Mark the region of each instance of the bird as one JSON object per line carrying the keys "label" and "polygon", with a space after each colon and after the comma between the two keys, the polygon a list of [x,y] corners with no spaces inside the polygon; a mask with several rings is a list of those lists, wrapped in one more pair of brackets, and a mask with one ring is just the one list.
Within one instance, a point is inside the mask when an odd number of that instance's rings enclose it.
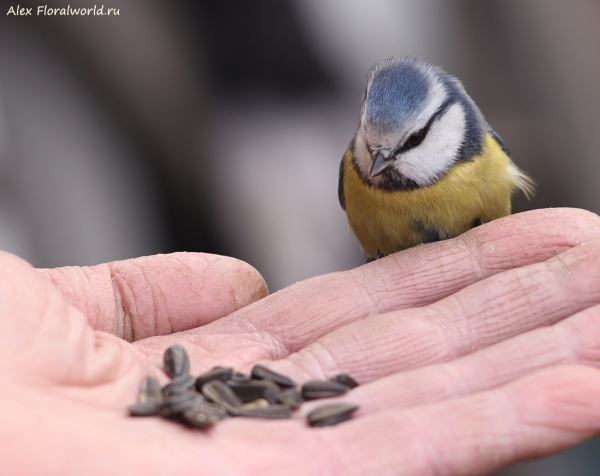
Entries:
{"label": "bird", "polygon": [[513,163],[505,143],[486,121],[481,112],[458,79],[424,60],[408,57],[392,57],[377,64],[369,72],[361,109],[359,126],[342,159],[339,170],[338,195],[340,203],[347,215],[348,223],[368,256],[367,262],[418,245],[456,237],[474,227],[511,213],[511,196],[516,189],[520,190],[529,198],[534,192],[535,182]]}

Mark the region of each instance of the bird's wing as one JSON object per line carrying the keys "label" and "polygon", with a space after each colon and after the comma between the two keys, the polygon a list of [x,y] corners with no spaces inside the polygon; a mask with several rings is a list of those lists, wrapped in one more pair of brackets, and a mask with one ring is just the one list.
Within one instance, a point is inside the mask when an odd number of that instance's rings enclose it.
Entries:
{"label": "bird's wing", "polygon": [[345,196],[344,193],[343,184],[344,170],[344,166],[345,158],[346,154],[344,154],[340,163],[339,170],[338,192],[338,196],[339,200],[341,206],[344,211],[346,210]]}
{"label": "bird's wing", "polygon": [[504,141],[489,124],[487,124],[488,130],[490,134],[496,141],[500,146],[503,151],[504,151],[506,155],[510,157],[510,154],[508,149]]}

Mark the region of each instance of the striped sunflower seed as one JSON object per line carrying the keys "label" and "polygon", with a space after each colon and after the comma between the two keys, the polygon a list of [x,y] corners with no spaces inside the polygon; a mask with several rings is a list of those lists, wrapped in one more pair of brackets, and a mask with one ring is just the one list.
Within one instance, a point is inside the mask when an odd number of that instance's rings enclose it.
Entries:
{"label": "striped sunflower seed", "polygon": [[142,382],[138,399],[138,403],[142,404],[149,403],[160,404],[162,400],[161,386],[157,379],[151,376],[145,376]]}
{"label": "striped sunflower seed", "polygon": [[240,381],[248,381],[253,380],[251,376],[242,372],[239,372],[234,370],[234,371],[231,377],[231,380]]}
{"label": "striped sunflower seed", "polygon": [[230,413],[234,413],[237,408],[242,407],[243,403],[239,396],[235,394],[231,388],[223,382],[219,380],[213,380],[206,383],[202,386],[202,394],[211,401],[221,406]]}
{"label": "striped sunflower seed", "polygon": [[189,357],[184,347],[178,344],[176,344],[169,347],[164,354],[164,362],[166,370],[171,377],[175,378],[189,373],[190,365]]}
{"label": "striped sunflower seed", "polygon": [[217,406],[205,401],[196,402],[196,403],[182,412],[180,416],[181,421],[188,426],[198,428],[205,428],[228,416],[226,412]]}
{"label": "striped sunflower seed", "polygon": [[233,369],[228,367],[216,367],[211,370],[202,374],[197,377],[195,384],[198,391],[201,391],[203,385],[208,382],[214,380],[226,381],[226,380],[230,379],[233,373]]}
{"label": "striped sunflower seed", "polygon": [[280,392],[277,398],[278,403],[286,404],[287,405],[294,409],[298,408],[302,404],[303,400],[302,395],[295,388],[289,388],[281,392]]}
{"label": "striped sunflower seed", "polygon": [[175,378],[168,384],[163,387],[162,391],[162,395],[165,397],[171,395],[184,393],[194,386],[196,379],[189,374],[185,374]]}
{"label": "striped sunflower seed", "polygon": [[296,386],[296,383],[288,377],[284,375],[278,373],[271,370],[266,367],[257,364],[252,368],[251,375],[256,379],[267,379],[271,380],[279,385],[283,387],[292,387]]}
{"label": "striped sunflower seed", "polygon": [[302,395],[305,400],[309,400],[332,397],[341,395],[345,393],[349,390],[349,387],[340,383],[332,381],[312,380],[305,383],[302,387]]}
{"label": "striped sunflower seed", "polygon": [[341,373],[331,378],[330,380],[336,382],[343,384],[352,389],[358,386],[359,385],[350,375],[343,373]]}
{"label": "striped sunflower seed", "polygon": [[280,393],[279,387],[272,380],[247,380],[249,381],[228,380],[226,383],[233,391],[244,403],[252,401],[262,397],[272,403],[277,403],[277,399]]}
{"label": "striped sunflower seed", "polygon": [[[161,389],[158,380],[149,376],[145,377],[141,386],[138,402],[127,409],[131,416],[145,416],[158,415],[193,428],[207,428],[219,420],[231,416],[266,418],[275,419],[290,418],[293,410],[299,407],[304,400],[340,396],[359,384],[347,374],[340,374],[333,377],[328,381],[314,380],[306,382],[299,391],[292,379],[257,364],[252,370],[252,375],[246,375],[231,368],[218,366],[196,377],[189,375],[190,365],[189,356],[183,346],[177,344],[168,348],[164,354],[165,369],[173,380]],[[356,405],[338,403],[319,407],[307,415],[308,424],[316,427],[334,425],[351,418]]]}
{"label": "striped sunflower seed", "polygon": [[128,407],[128,411],[131,416],[150,416],[159,415],[161,410],[161,404],[157,402],[145,402],[143,403],[137,403],[132,405]]}
{"label": "striped sunflower seed", "polygon": [[236,416],[251,417],[273,419],[279,419],[290,418],[293,410],[288,405],[278,404],[274,404],[267,407],[258,407],[250,408],[242,407],[235,409],[234,415]]}
{"label": "striped sunflower seed", "polygon": [[187,392],[179,394],[170,395],[164,399],[160,411],[161,416],[170,417],[180,414],[185,410],[193,406],[203,399],[202,395],[192,390],[188,390]]}
{"label": "striped sunflower seed", "polygon": [[338,403],[336,404],[330,404],[319,407],[310,412],[307,416],[307,420],[310,425],[316,427],[332,426],[352,418],[352,413],[359,407],[354,404]]}
{"label": "striped sunflower seed", "polygon": [[252,401],[244,404],[242,408],[246,409],[257,408],[264,408],[269,407],[270,403],[266,399],[262,398],[258,398],[258,399]]}
{"label": "striped sunflower seed", "polygon": [[180,418],[181,422],[188,426],[196,428],[206,428],[211,426],[220,419],[215,417],[194,408],[190,408],[182,412]]}

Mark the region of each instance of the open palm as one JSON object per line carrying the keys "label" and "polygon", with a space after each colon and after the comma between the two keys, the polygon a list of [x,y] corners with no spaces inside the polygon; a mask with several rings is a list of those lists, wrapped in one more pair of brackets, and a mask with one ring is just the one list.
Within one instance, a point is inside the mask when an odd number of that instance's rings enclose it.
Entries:
{"label": "open palm", "polygon": [[[419,246],[349,271],[312,278],[267,297],[263,280],[253,268],[235,259],[211,255],[182,253],[142,258],[92,267],[37,270],[10,254],[0,255],[0,435],[3,473],[12,474],[125,474],[372,475],[485,474],[513,462],[561,450],[595,434],[600,428],[600,294],[600,219],[588,212],[564,209],[529,212],[491,222],[453,240]],[[222,364],[246,371],[258,361],[301,382],[347,372],[362,384],[338,400],[360,404],[354,419],[334,427],[309,429],[301,417],[312,407],[308,403],[290,420],[227,419],[206,430],[192,430],[158,418],[131,418],[125,408],[135,401],[142,377],[150,373],[166,383],[162,362],[163,351],[173,343],[183,344],[190,356],[193,375]]]}

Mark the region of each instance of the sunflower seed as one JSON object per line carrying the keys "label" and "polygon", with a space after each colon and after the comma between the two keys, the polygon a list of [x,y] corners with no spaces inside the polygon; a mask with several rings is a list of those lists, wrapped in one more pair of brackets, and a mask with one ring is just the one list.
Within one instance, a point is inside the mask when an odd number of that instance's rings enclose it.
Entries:
{"label": "sunflower seed", "polygon": [[165,397],[169,395],[179,394],[184,393],[194,386],[196,379],[189,374],[185,374],[175,378],[168,384],[163,387],[162,391],[162,395]]}
{"label": "sunflower seed", "polygon": [[256,365],[252,368],[251,375],[256,379],[267,379],[271,380],[281,386],[286,387],[292,387],[296,386],[296,383],[288,377],[273,371],[261,365]]}
{"label": "sunflower seed", "polygon": [[191,388],[195,385],[196,378],[186,373],[186,374],[175,377],[170,383],[171,386],[175,386],[185,388]]}
{"label": "sunflower seed", "polygon": [[195,401],[193,405],[190,409],[195,408],[201,411],[211,413],[220,418],[218,419],[224,419],[229,417],[228,412],[220,406],[209,401],[203,398]]}
{"label": "sunflower seed", "polygon": [[189,373],[190,364],[188,355],[184,347],[178,344],[176,344],[169,347],[164,354],[164,362],[166,369],[170,376],[174,378]]}
{"label": "sunflower seed", "polygon": [[266,399],[260,398],[257,399],[252,401],[244,404],[243,407],[244,409],[259,408],[264,408],[269,407],[270,403]]}
{"label": "sunflower seed", "polygon": [[334,425],[350,419],[352,418],[352,414],[359,406],[352,404],[339,403],[337,404],[330,404],[319,407],[310,412],[307,416],[307,420],[310,425],[316,427],[321,427]]}
{"label": "sunflower seed", "polygon": [[235,409],[241,407],[243,403],[239,396],[235,394],[229,386],[219,380],[214,380],[204,384],[202,387],[202,394],[211,401],[223,407],[230,413],[235,412]]}
{"label": "sunflower seed", "polygon": [[351,389],[356,387],[359,385],[350,375],[343,373],[341,373],[331,378],[330,380],[345,385]]}
{"label": "sunflower seed", "polygon": [[273,381],[264,379],[266,380],[252,380],[244,381],[228,380],[226,383],[233,391],[244,403],[252,401],[258,398],[264,398],[271,403],[277,403],[277,399],[280,392],[279,388]]}
{"label": "sunflower seed", "polygon": [[234,371],[231,377],[231,380],[240,381],[251,381],[252,377],[249,375],[242,372]]}
{"label": "sunflower seed", "polygon": [[200,391],[203,385],[208,382],[214,380],[226,381],[226,380],[230,379],[233,373],[233,369],[225,367],[216,367],[211,370],[204,373],[197,377],[195,385],[197,390]]}
{"label": "sunflower seed", "polygon": [[237,416],[252,417],[274,419],[290,418],[293,410],[288,405],[278,404],[261,407],[247,408],[243,407],[235,409],[234,415]]}
{"label": "sunflower seed", "polygon": [[128,411],[131,416],[152,416],[160,414],[161,404],[157,402],[146,402],[142,403],[137,403],[132,405],[128,407]]}
{"label": "sunflower seed", "polygon": [[149,403],[160,404],[162,400],[161,386],[156,378],[150,376],[146,376],[142,382],[138,399],[138,403],[142,404]]}
{"label": "sunflower seed", "polygon": [[323,398],[332,397],[344,394],[350,389],[347,386],[337,382],[331,381],[312,380],[305,383],[302,387],[302,395],[305,400],[309,400]]}
{"label": "sunflower seed", "polygon": [[170,395],[164,399],[160,412],[162,416],[169,417],[176,415],[193,406],[199,401],[203,399],[202,395],[194,391],[188,390],[187,392],[179,394]]}
{"label": "sunflower seed", "polygon": [[198,428],[205,428],[210,426],[217,422],[219,419],[212,416],[204,412],[197,410],[193,407],[182,412],[180,418],[183,423],[187,426]]}
{"label": "sunflower seed", "polygon": [[[142,382],[138,402],[127,409],[131,416],[146,416],[157,415],[190,427],[199,428],[209,427],[219,420],[231,416],[266,418],[275,419],[290,418],[293,410],[299,407],[303,401],[341,395],[359,384],[347,374],[338,374],[328,381],[318,380],[307,381],[300,390],[295,388],[295,382],[286,376],[273,371],[261,365],[254,365],[250,376],[229,367],[217,366],[195,378],[189,374],[190,364],[189,356],[183,346],[177,344],[168,348],[164,354],[164,366],[172,380],[162,388],[155,378],[146,376]],[[352,413],[358,406],[349,404],[334,404],[320,407],[309,413],[307,417],[310,426],[326,426],[333,425],[352,418]]]}
{"label": "sunflower seed", "polygon": [[167,385],[162,389],[163,397],[163,398],[167,398],[167,397],[180,394],[187,393],[189,392],[189,388],[180,387],[176,386],[173,387],[169,385]]}
{"label": "sunflower seed", "polygon": [[294,409],[298,408],[302,404],[303,400],[302,395],[295,388],[289,388],[279,393],[277,400],[279,402],[287,405]]}
{"label": "sunflower seed", "polygon": [[222,419],[227,417],[227,413],[223,410],[215,405],[205,401],[203,402],[197,402],[182,412],[180,417],[182,422],[188,426],[199,428],[205,428]]}

